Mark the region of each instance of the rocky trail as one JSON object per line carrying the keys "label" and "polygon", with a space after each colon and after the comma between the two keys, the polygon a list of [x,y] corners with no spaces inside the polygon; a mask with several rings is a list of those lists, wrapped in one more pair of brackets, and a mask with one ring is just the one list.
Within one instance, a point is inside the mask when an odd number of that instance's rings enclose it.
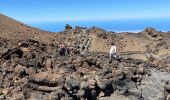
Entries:
{"label": "rocky trail", "polygon": [[[110,32],[94,27],[87,29],[88,28],[77,27],[73,28],[67,24],[64,32],[55,33],[47,32],[30,27],[4,16],[0,15],[0,26],[0,100],[170,100],[170,73],[169,75],[170,68],[170,37],[170,33],[159,32],[152,28],[148,28],[142,32],[136,34],[132,33],[118,33]],[[109,63],[109,51],[112,41],[117,45],[119,58],[111,63]],[[71,51],[71,53],[64,56],[59,56],[58,48],[63,42]]]}
{"label": "rocky trail", "polygon": [[[122,55],[118,61],[113,61],[110,65],[107,58],[109,58],[108,53],[96,52],[91,52],[87,51],[83,54],[75,52],[72,56],[68,55],[64,57],[60,57],[56,51],[57,47],[53,47],[53,45],[45,45],[38,42],[38,41],[29,40],[21,43],[20,42],[18,47],[9,49],[4,52],[1,52],[1,65],[0,69],[1,87],[1,99],[10,99],[21,100],[25,99],[32,100],[39,99],[48,100],[46,99],[54,100],[58,100],[62,99],[67,100],[82,100],[84,99],[93,100],[97,99],[106,100],[115,98],[115,100],[119,99],[120,97],[129,100],[154,100],[162,99],[169,96],[168,95],[169,92],[165,93],[164,82],[169,82],[169,73],[158,70],[162,66],[152,61],[145,61],[143,60],[130,58]],[[10,44],[10,40],[6,43]]]}

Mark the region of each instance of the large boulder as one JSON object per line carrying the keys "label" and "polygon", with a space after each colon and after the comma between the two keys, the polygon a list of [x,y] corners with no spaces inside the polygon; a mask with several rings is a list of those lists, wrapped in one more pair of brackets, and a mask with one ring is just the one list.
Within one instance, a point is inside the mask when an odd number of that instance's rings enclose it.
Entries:
{"label": "large boulder", "polygon": [[67,90],[69,90],[73,91],[75,88],[76,90],[79,89],[80,85],[79,81],[74,78],[70,77],[67,77],[65,83],[65,85],[64,85]]}
{"label": "large boulder", "polygon": [[111,80],[105,79],[103,80],[101,80],[97,82],[98,87],[102,90],[105,96],[109,96],[112,92],[113,94],[113,89]]}
{"label": "large boulder", "polygon": [[74,29],[68,24],[66,24],[65,29],[66,31],[72,29]]}
{"label": "large boulder", "polygon": [[1,57],[5,59],[6,60],[17,57],[20,58],[23,56],[23,51],[17,48],[13,48],[15,49],[8,49],[4,54],[3,53]]}
{"label": "large boulder", "polygon": [[156,37],[157,36],[157,32],[156,29],[150,27],[148,28],[147,28],[143,31],[145,32],[149,35],[153,37]]}

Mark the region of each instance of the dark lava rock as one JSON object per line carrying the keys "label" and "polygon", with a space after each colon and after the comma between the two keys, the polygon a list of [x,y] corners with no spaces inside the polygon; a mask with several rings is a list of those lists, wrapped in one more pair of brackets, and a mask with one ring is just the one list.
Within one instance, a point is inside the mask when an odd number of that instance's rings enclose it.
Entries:
{"label": "dark lava rock", "polygon": [[28,47],[29,45],[30,44],[26,43],[22,42],[24,43],[19,43],[19,46],[22,47]]}
{"label": "dark lava rock", "polygon": [[20,64],[27,67],[35,67],[42,68],[42,66],[38,60],[36,59],[31,59],[30,61],[22,60],[19,61],[19,65]]}
{"label": "dark lava rock", "polygon": [[13,58],[17,57],[21,58],[23,55],[23,51],[19,49],[15,48],[16,49],[8,49],[4,54],[3,53],[1,57],[5,59],[6,60],[11,59],[11,56]]}
{"label": "dark lava rock", "polygon": [[157,35],[157,31],[153,28],[146,28],[144,32],[145,32],[149,35],[153,37],[156,37]]}
{"label": "dark lava rock", "polygon": [[68,24],[66,24],[65,29],[66,30],[74,29]]}
{"label": "dark lava rock", "polygon": [[136,88],[131,88],[133,89],[129,89],[125,95],[131,95],[136,96],[134,97],[140,100],[142,100],[142,91],[141,90]]}
{"label": "dark lava rock", "polygon": [[85,90],[78,90],[76,95],[77,95],[78,98],[82,98],[83,97],[84,99],[85,95]]}
{"label": "dark lava rock", "polygon": [[102,32],[100,33],[99,34],[98,32],[97,37],[104,39],[107,39],[107,34]]}
{"label": "dark lava rock", "polygon": [[135,88],[136,87],[136,83],[134,82],[130,79],[125,77],[126,76],[123,76],[119,77],[115,80],[112,82],[113,91],[114,90],[120,91],[124,93],[127,92],[128,89]]}
{"label": "dark lava rock", "polygon": [[23,66],[21,65],[17,65],[15,68],[15,73],[16,73],[18,77],[22,77],[30,75],[27,73],[29,73],[27,69]]}
{"label": "dark lava rock", "polygon": [[60,89],[56,90],[58,91],[52,92],[50,94],[49,99],[52,100],[59,100],[64,97],[69,97],[69,96],[64,90]]}
{"label": "dark lava rock", "polygon": [[170,92],[170,85],[165,85],[165,89]]}
{"label": "dark lava rock", "polygon": [[3,83],[1,79],[0,84],[0,88],[4,87],[3,86]]}
{"label": "dark lava rock", "polygon": [[67,90],[71,90],[74,91],[72,90],[77,89],[78,90],[79,89],[79,85],[80,85],[79,81],[78,81],[75,79],[71,77],[67,77],[65,83],[65,85],[64,85]]}
{"label": "dark lava rock", "polygon": [[80,89],[86,90],[87,88],[88,90],[88,83],[85,81],[81,81],[80,85]]}
{"label": "dark lava rock", "polygon": [[103,80],[99,80],[97,83],[98,87],[104,92],[105,96],[109,96],[112,92],[113,93],[112,81],[107,79]]}

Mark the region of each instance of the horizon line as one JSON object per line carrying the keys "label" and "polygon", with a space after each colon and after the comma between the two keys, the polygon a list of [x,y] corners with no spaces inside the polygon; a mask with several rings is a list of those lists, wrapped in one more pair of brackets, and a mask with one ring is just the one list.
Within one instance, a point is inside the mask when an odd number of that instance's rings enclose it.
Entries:
{"label": "horizon line", "polygon": [[170,17],[166,17],[162,18],[121,18],[107,19],[87,19],[73,20],[40,20],[26,21],[18,20],[23,23],[33,24],[37,24],[50,23],[57,23],[72,22],[95,22],[110,21],[121,21],[136,20],[165,20],[170,19]]}

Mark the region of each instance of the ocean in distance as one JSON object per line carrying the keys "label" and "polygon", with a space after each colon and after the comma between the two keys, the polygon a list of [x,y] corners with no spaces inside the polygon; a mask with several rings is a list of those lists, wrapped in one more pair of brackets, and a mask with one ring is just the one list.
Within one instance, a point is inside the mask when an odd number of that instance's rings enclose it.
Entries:
{"label": "ocean in distance", "polygon": [[166,31],[164,32],[170,31],[170,19],[141,19],[143,20],[135,19],[127,20],[115,20],[97,21],[74,21],[56,22],[50,22],[32,23],[27,23],[31,26],[44,30],[53,32],[57,32],[64,31],[65,25],[68,24],[72,26],[73,27],[78,26],[82,27],[86,27],[89,28],[94,26],[105,30],[107,31],[118,32],[138,32],[142,31],[146,28],[148,27],[152,27],[159,31]]}

